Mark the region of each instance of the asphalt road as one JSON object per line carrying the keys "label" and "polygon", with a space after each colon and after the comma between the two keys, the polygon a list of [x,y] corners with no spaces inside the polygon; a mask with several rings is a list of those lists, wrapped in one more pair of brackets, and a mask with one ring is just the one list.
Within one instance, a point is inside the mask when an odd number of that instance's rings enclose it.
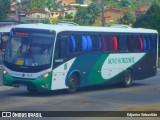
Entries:
{"label": "asphalt road", "polygon": [[[42,92],[35,95],[28,93],[25,87],[16,88],[4,91],[0,91],[0,111],[55,111],[131,111],[160,111],[160,72],[159,70],[157,76],[147,79],[140,81],[136,81],[134,82],[132,87],[128,88],[124,88],[118,87],[114,85],[110,86],[106,85],[102,86],[94,86],[80,89],[77,93],[73,94],[67,94],[66,90],[62,90],[49,92]],[[112,118],[115,120],[119,120],[120,119]],[[87,118],[87,120],[93,119],[91,118]],[[84,120],[84,118],[79,118],[77,119],[82,119]],[[103,119],[104,118],[99,118],[99,120]],[[59,119],[61,118],[56,118]]]}

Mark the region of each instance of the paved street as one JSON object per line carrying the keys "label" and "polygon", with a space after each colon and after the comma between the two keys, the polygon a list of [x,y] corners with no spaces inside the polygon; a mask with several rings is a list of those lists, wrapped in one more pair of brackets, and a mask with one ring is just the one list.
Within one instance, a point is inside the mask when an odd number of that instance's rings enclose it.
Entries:
{"label": "paved street", "polygon": [[[11,89],[0,91],[0,111],[16,111],[14,110],[21,111],[75,111],[130,111],[128,110],[134,111],[138,110],[143,111],[159,111],[160,109],[160,97],[159,93],[160,89],[160,71],[158,71],[158,75],[154,77],[145,80],[139,81],[134,82],[133,86],[129,88],[124,88],[118,87],[114,85],[110,86],[97,86],[85,88],[80,89],[77,93],[73,94],[69,94],[64,90],[55,91],[49,92],[43,92],[36,94],[38,95],[33,95],[28,93],[25,87],[23,87]],[[116,118],[112,118],[113,120],[117,120]],[[151,118],[150,118],[152,120],[156,120]]]}

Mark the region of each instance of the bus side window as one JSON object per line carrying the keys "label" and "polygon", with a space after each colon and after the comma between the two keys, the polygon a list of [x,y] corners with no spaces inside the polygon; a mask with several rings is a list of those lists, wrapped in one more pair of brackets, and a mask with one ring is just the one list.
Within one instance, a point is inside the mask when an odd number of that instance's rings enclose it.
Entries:
{"label": "bus side window", "polygon": [[107,52],[107,37],[105,36],[102,37],[103,48],[103,52]]}
{"label": "bus side window", "polygon": [[156,51],[157,49],[157,36],[155,35],[151,35],[149,36],[151,44],[151,49],[152,51]]}
{"label": "bus side window", "polygon": [[115,36],[111,35],[108,35],[107,38],[107,51],[111,52],[115,52],[119,49],[118,48],[117,36],[113,35]]}
{"label": "bus side window", "polygon": [[66,36],[62,36],[60,40],[60,56],[61,58],[65,58],[68,57],[69,53],[69,48],[68,37]]}
{"label": "bus side window", "polygon": [[86,35],[87,41],[87,52],[93,51],[92,50],[92,42],[91,35]]}
{"label": "bus side window", "polygon": [[141,46],[142,47],[140,43],[139,36],[137,35],[135,35],[133,36],[134,40],[134,49],[132,49],[136,52],[140,51]]}
{"label": "bus side window", "polygon": [[101,39],[100,35],[95,35],[97,34],[93,35],[92,36],[92,40],[91,38],[92,42],[92,51],[95,52],[100,52],[102,47]]}
{"label": "bus side window", "polygon": [[98,51],[101,51],[102,47],[102,45],[101,36],[98,36],[98,49],[97,47]]}
{"label": "bus side window", "polygon": [[75,52],[76,45],[74,36],[72,34],[70,37],[70,51],[71,53]]}
{"label": "bus side window", "polygon": [[82,52],[82,36],[78,34],[75,34],[74,36],[75,40],[75,44],[76,48],[75,46],[75,52],[80,53],[78,52]]}
{"label": "bus side window", "polygon": [[69,41],[67,36],[63,36],[59,35],[57,39],[57,40],[55,48],[55,59],[63,58],[61,59],[66,58],[68,57],[70,53],[69,48],[69,42],[67,41]]}
{"label": "bus side window", "polygon": [[88,41],[86,36],[84,35],[82,35],[82,41],[81,39],[82,43],[82,52],[86,52],[87,50],[88,45],[87,44]]}
{"label": "bus side window", "polygon": [[118,49],[118,45],[117,36],[105,35],[105,37],[104,35],[102,39],[103,43],[103,52],[108,52],[106,51],[112,52],[116,52]]}
{"label": "bus side window", "polygon": [[143,51],[144,47],[142,36],[139,36],[140,47],[140,51]]}
{"label": "bus side window", "polygon": [[127,40],[127,36],[125,35],[119,35],[118,38],[118,43],[120,52],[128,52]]}
{"label": "bus side window", "polygon": [[133,51],[133,47],[134,41],[132,37],[130,36],[128,36],[128,51],[131,52]]}
{"label": "bus side window", "polygon": [[134,52],[138,52],[140,49],[140,43],[139,39],[137,35],[134,35],[130,36],[130,38],[128,42],[128,45],[129,51]]}
{"label": "bus side window", "polygon": [[147,36],[143,36],[142,39],[143,39],[144,51],[149,51],[151,47],[151,45],[149,44],[151,44],[150,41],[149,37]]}
{"label": "bus side window", "polygon": [[107,51],[113,52],[114,50],[114,44],[113,40],[114,42],[113,36],[107,36],[108,40],[107,38]]}
{"label": "bus side window", "polygon": [[118,48],[118,40],[116,35],[114,35],[113,38],[113,42],[114,46],[113,44],[114,49],[114,52],[117,52]]}

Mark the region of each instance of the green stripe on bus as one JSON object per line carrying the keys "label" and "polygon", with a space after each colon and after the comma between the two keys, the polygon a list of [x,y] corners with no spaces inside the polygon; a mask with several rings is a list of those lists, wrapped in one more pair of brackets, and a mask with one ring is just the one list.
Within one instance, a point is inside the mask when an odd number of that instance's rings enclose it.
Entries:
{"label": "green stripe on bus", "polygon": [[90,83],[95,84],[97,84],[105,82],[106,80],[103,79],[101,75],[101,70],[102,66],[106,59],[109,55],[107,54],[103,55],[102,55],[96,63],[91,70],[89,74],[89,79]]}

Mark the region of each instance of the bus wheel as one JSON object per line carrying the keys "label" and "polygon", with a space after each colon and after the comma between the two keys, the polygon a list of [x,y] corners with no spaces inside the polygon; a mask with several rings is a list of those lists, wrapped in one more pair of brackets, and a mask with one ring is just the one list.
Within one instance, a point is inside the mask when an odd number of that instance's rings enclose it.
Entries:
{"label": "bus wheel", "polygon": [[132,84],[132,79],[133,81],[132,74],[131,70],[127,70],[125,73],[125,77],[123,85],[125,86],[123,87],[130,87]]}
{"label": "bus wheel", "polygon": [[73,93],[76,92],[79,86],[78,82],[79,84],[78,80],[79,82],[79,78],[76,74],[72,74],[74,75],[71,75],[69,82],[69,86],[68,89],[69,93]]}
{"label": "bus wheel", "polygon": [[38,89],[30,88],[27,87],[28,92],[29,92],[33,94],[38,93]]}

